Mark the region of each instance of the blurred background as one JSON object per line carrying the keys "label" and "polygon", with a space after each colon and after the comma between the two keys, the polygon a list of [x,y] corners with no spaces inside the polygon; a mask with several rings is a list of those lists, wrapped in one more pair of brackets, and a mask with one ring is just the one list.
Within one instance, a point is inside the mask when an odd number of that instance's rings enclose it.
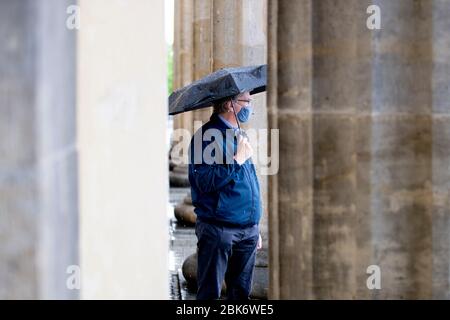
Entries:
{"label": "blurred background", "polygon": [[[100,298],[195,299],[195,218],[189,192],[186,166],[175,161],[177,144],[189,143],[175,134],[181,130],[189,135],[210,117],[209,109],[167,117],[167,94],[221,67],[269,64],[268,92],[255,96],[255,114],[247,128],[278,130],[277,141],[258,139],[258,148],[265,149],[278,160],[277,171],[267,176],[258,167],[264,206],[262,225],[263,249],[258,254],[252,297],[258,299],[450,299],[450,0],[132,0],[0,0],[0,217],[0,299],[95,299]],[[373,275],[382,280],[372,283]]]}

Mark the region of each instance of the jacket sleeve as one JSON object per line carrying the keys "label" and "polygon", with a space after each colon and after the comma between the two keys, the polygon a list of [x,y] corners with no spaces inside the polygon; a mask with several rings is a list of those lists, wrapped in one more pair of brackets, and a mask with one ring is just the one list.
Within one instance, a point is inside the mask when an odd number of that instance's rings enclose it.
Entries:
{"label": "jacket sleeve", "polygon": [[218,191],[229,183],[236,178],[237,172],[242,168],[235,160],[233,164],[195,164],[193,168],[193,177],[197,187],[201,192],[206,193]]}

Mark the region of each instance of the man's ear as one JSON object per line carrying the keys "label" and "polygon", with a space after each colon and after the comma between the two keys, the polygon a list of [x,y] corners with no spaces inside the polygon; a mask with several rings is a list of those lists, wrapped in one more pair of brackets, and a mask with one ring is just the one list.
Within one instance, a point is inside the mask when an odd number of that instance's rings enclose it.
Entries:
{"label": "man's ear", "polygon": [[228,112],[233,112],[233,108],[231,100],[227,102],[227,108]]}

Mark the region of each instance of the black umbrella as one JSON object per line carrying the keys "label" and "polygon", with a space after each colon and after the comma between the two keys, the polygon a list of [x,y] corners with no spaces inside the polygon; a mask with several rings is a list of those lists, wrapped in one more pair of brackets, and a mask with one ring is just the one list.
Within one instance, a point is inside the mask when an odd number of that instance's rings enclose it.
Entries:
{"label": "black umbrella", "polygon": [[194,110],[211,106],[215,102],[231,97],[243,92],[248,91],[252,94],[260,93],[266,90],[267,76],[267,65],[261,65],[259,66],[251,66],[231,68],[223,68],[191,84],[172,93],[169,98],[169,114],[174,115],[180,113]]}

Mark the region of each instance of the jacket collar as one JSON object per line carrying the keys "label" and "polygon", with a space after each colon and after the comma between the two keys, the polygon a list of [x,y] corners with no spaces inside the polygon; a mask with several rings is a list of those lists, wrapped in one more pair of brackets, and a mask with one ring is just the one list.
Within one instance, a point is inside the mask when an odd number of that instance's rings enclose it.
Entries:
{"label": "jacket collar", "polygon": [[235,130],[235,128],[231,128],[217,115],[219,114],[213,113],[210,118],[210,120],[218,129],[223,130],[231,129]]}

